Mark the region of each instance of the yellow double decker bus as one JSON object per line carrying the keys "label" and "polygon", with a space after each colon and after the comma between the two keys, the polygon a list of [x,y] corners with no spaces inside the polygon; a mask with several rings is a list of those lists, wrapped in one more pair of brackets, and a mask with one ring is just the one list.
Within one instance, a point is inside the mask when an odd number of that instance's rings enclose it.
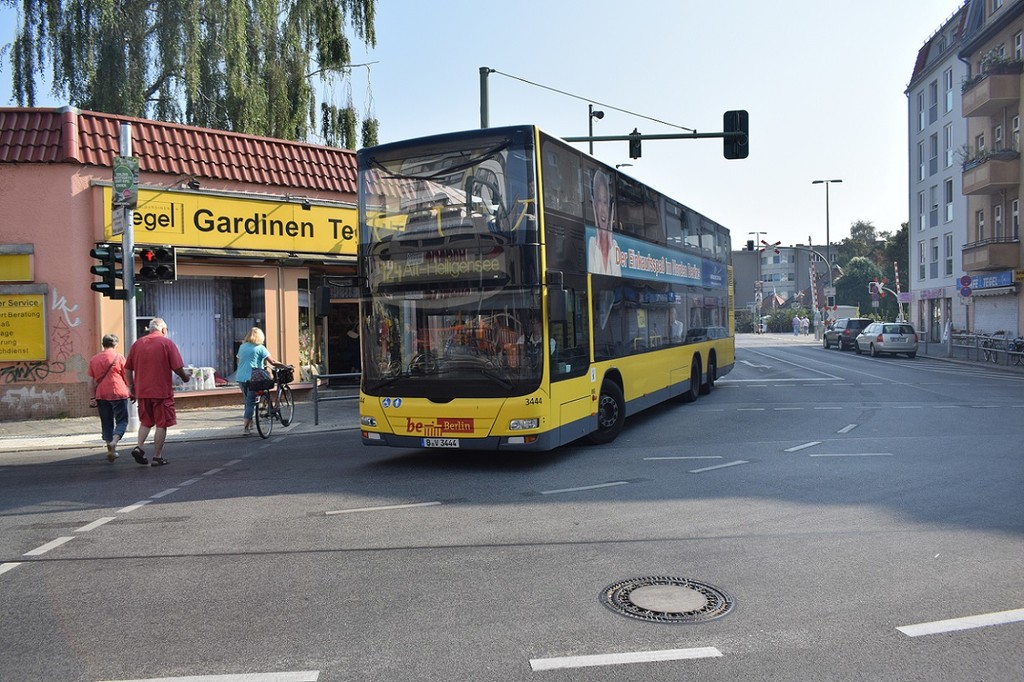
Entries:
{"label": "yellow double decker bus", "polygon": [[622,431],[626,417],[668,399],[695,400],[733,367],[735,355],[730,237],[726,228],[530,125],[445,134],[367,148],[358,152],[362,366],[360,412],[362,443],[411,448],[461,448],[475,450],[549,450],[584,437],[595,443],[611,442]]}

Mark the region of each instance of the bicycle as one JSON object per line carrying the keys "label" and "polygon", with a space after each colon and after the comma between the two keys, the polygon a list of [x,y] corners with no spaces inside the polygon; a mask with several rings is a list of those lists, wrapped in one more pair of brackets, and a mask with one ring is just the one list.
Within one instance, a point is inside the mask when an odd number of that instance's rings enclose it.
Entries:
{"label": "bicycle", "polygon": [[265,439],[269,438],[273,430],[275,420],[279,420],[282,426],[286,427],[292,422],[294,415],[294,404],[292,392],[289,385],[294,379],[294,368],[289,365],[272,368],[274,388],[257,391],[255,415],[255,420],[257,431],[261,438]]}

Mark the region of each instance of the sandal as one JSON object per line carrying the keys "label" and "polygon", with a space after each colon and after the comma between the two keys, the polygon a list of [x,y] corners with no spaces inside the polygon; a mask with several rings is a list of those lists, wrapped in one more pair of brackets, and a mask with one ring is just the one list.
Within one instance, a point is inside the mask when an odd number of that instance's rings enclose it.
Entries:
{"label": "sandal", "polygon": [[114,462],[118,458],[118,454],[115,447],[113,443],[106,443],[107,455],[107,460],[110,462]]}
{"label": "sandal", "polygon": [[146,457],[143,449],[139,447],[135,447],[131,452],[132,456],[138,464],[143,465],[149,464]]}
{"label": "sandal", "polygon": [[166,465],[170,462],[162,457],[154,457],[152,460],[151,466],[154,467]]}

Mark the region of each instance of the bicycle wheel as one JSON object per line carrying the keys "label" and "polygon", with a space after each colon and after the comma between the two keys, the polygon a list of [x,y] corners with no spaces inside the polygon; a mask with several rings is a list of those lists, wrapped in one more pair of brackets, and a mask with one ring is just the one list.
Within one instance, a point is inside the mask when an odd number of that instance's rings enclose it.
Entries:
{"label": "bicycle wheel", "polygon": [[256,427],[259,434],[264,439],[269,438],[272,432],[274,416],[271,404],[271,394],[268,390],[260,393],[257,402],[255,414]]}
{"label": "bicycle wheel", "polygon": [[280,386],[279,401],[279,413],[282,426],[287,426],[292,422],[294,415],[294,405],[291,388],[287,385]]}

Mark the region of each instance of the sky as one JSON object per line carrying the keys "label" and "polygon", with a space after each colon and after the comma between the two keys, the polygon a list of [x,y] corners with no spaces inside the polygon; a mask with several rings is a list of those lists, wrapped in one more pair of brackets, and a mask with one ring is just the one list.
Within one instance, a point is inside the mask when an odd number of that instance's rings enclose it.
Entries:
{"label": "sky", "polygon": [[[489,126],[534,124],[559,137],[587,136],[590,103],[605,116],[593,121],[595,135],[684,133],[676,125],[702,132],[721,132],[723,112],[740,108],[750,112],[749,158],[725,160],[720,138],[644,142],[641,159],[629,159],[627,142],[595,142],[594,156],[611,165],[632,163],[621,170],[731,229],[734,249],[753,239],[785,245],[842,241],[855,221],[870,221],[878,231],[896,231],[908,218],[908,146],[906,90],[919,49],[963,4],[961,0],[826,2],[810,0],[708,2],[704,0],[522,0],[498,3],[475,0],[377,0],[375,49],[354,45],[352,70],[351,83],[322,86],[325,99],[343,105],[350,95],[355,108],[380,120],[380,143],[480,127],[481,66],[497,70],[487,78]],[[13,39],[16,14],[0,8],[0,46]],[[0,106],[12,106],[9,68],[0,62]],[[825,185],[811,182],[820,179],[843,181],[828,186],[828,211]],[[49,99],[38,106],[60,106],[63,102]]]}

